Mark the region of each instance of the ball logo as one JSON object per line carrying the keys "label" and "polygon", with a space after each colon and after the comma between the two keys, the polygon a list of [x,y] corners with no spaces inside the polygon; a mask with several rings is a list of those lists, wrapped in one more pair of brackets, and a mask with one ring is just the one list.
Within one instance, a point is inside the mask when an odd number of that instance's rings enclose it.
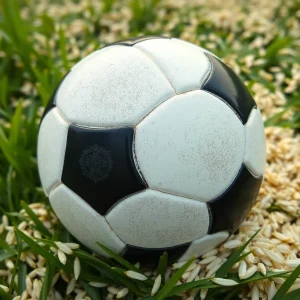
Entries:
{"label": "ball logo", "polygon": [[88,178],[95,182],[95,183],[105,179],[108,177],[112,167],[112,161],[111,157],[110,152],[101,147],[97,145],[94,145],[84,150],[79,161],[83,174]]}

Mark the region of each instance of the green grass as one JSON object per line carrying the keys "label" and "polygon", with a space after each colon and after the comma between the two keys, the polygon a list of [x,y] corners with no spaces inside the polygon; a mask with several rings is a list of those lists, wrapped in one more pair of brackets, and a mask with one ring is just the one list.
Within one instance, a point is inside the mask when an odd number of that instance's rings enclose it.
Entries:
{"label": "green grass", "polygon": [[[36,151],[37,134],[42,111],[63,76],[81,58],[81,53],[88,53],[106,44],[105,36],[110,30],[103,22],[108,13],[119,11],[115,0],[106,0],[102,9],[96,8],[91,0],[83,11],[62,15],[54,19],[47,11],[36,13],[36,1],[1,0],[0,5],[0,190],[0,215],[6,213],[15,227],[25,218],[18,212],[23,208],[28,213],[35,227],[43,236],[44,246],[40,246],[37,242],[16,229],[19,244],[15,247],[7,245],[0,233],[0,270],[4,261],[8,257],[17,258],[25,248],[42,255],[47,259],[47,271],[40,299],[46,299],[54,273],[63,268],[67,274],[73,274],[72,265],[74,258],[70,256],[66,265],[62,265],[49,249],[55,240],[67,241],[74,240],[61,225],[55,225],[53,235],[38,219],[28,205],[35,202],[43,202],[50,211],[50,206],[41,188],[37,170]],[[294,15],[299,6],[297,2],[288,8],[289,14],[281,18],[276,12],[273,19],[279,29],[276,35],[265,47],[263,53],[259,53],[258,49],[252,49],[248,46],[260,33],[254,31],[246,37],[240,37],[244,29],[243,24],[239,24],[239,29],[233,32],[228,29],[221,29],[213,23],[201,18],[202,7],[166,8],[166,18],[158,16],[159,8],[165,5],[158,0],[128,0],[126,4],[131,12],[129,23],[129,33],[116,35],[116,40],[141,34],[154,35],[163,35],[167,33],[179,38],[190,24],[189,18],[194,11],[198,22],[197,27],[192,37],[204,47],[211,48],[210,34],[214,33],[219,37],[212,51],[222,58],[234,54],[239,65],[244,67],[244,57],[251,54],[264,61],[262,65],[251,67],[250,73],[242,70],[240,75],[251,91],[255,82],[260,82],[271,92],[275,92],[276,86],[259,75],[260,70],[270,72],[271,67],[279,67],[286,77],[290,78],[292,66],[300,60],[299,54],[292,55],[281,53],[284,48],[297,49],[297,40],[290,35],[289,15]],[[87,284],[91,281],[101,281],[109,284],[116,283],[129,288],[128,299],[135,299],[137,294],[149,299],[154,299],[149,296],[153,283],[150,279],[144,282],[128,279],[122,271],[135,268],[116,254],[113,260],[96,258],[84,249],[73,251],[80,259],[83,265],[80,281],[92,299],[104,299],[104,290],[95,289]],[[241,256],[241,252],[234,254],[218,272],[220,276],[230,276],[239,282],[239,286],[233,290],[216,285],[209,279],[201,280],[175,287],[179,274],[184,270],[185,266],[174,274],[172,279],[163,284],[155,299],[163,299],[170,296],[174,296],[191,289],[208,288],[214,290],[213,299],[224,299],[224,295],[232,293],[234,299],[241,286],[247,284],[249,280],[242,281],[227,271]],[[265,122],[265,126],[281,126],[300,130],[300,95],[297,89],[290,93],[285,93],[288,102],[278,113]],[[13,281],[9,290],[21,293],[25,288],[25,277],[29,271],[24,263],[18,262],[15,267],[14,276],[18,277],[18,286]],[[77,19],[82,20],[86,25],[85,32],[75,36],[72,42],[64,29]],[[276,276],[287,276],[285,273],[277,274],[269,272],[265,277],[257,273],[250,280],[259,280]],[[280,297],[285,294],[292,280],[300,275],[298,270],[282,289],[278,291]],[[165,254],[161,259],[158,268],[160,274],[165,274],[167,258]],[[234,39],[240,40],[241,47],[235,50],[227,36],[231,33]],[[177,15],[177,20],[169,31],[165,33],[165,28],[173,17]],[[11,299],[11,296],[0,288],[1,299]],[[73,43],[79,48],[79,54],[71,55]],[[21,17],[21,11],[25,7],[27,11],[27,18]],[[280,87],[283,92],[288,85],[284,81]],[[282,118],[289,111],[293,111],[289,118]],[[244,11],[249,9],[245,1]],[[151,24],[159,24],[155,28]]]}

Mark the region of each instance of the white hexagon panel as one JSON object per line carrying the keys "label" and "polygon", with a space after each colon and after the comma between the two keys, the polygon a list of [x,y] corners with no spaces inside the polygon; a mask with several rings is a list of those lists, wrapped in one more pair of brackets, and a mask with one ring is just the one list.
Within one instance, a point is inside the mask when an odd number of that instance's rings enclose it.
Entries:
{"label": "white hexagon panel", "polygon": [[142,173],[150,188],[177,195],[206,202],[221,195],[235,179],[242,165],[245,151],[245,133],[244,126],[230,107],[213,95],[205,91],[198,90],[185,93],[174,97],[168,100],[154,110],[141,122],[136,126],[135,147],[136,159]]}

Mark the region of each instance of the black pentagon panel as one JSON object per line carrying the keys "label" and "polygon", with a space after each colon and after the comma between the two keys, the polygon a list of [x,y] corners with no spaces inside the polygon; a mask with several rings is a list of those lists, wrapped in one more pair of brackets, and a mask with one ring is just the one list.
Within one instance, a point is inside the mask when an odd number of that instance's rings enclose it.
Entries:
{"label": "black pentagon panel", "polygon": [[190,245],[190,243],[180,245],[166,248],[145,248],[128,245],[123,255],[125,259],[126,259],[134,263],[141,262],[145,266],[152,266],[155,265],[156,267],[160,257],[164,252],[168,252],[168,264],[171,264],[175,262],[186,252]]}
{"label": "black pentagon panel", "polygon": [[234,232],[246,217],[254,203],[258,194],[263,178],[255,178],[243,164],[235,180],[225,192],[219,198],[206,202],[211,213],[211,220],[208,234],[216,233],[222,231],[228,231],[232,233]]}
{"label": "black pentagon panel", "polygon": [[56,106],[55,99],[55,97],[58,91],[64,80],[71,71],[71,70],[67,72],[63,77],[56,89],[52,95],[43,113],[41,120],[42,121],[43,119],[50,110]]}
{"label": "black pentagon panel", "polygon": [[222,62],[210,54],[206,53],[210,60],[212,65],[212,70],[210,75],[208,79],[204,85],[202,89],[207,91],[219,97],[228,103],[235,111],[239,116],[244,125],[247,121],[249,116],[252,109],[256,104],[254,100],[246,87],[239,77],[234,73],[232,69]]}
{"label": "black pentagon panel", "polygon": [[146,188],[146,185],[136,169],[133,157],[133,148],[132,150],[134,130],[130,127],[114,129],[96,129],[71,125],[69,128],[67,140],[64,165],[62,175],[62,182],[89,204],[99,213],[103,215],[118,201],[124,197]]}
{"label": "black pentagon panel", "polygon": [[155,39],[168,39],[167,37],[157,36],[142,36],[138,37],[125,40],[118,41],[113,43],[106,46],[104,47],[106,47],[114,45],[134,46],[134,45],[141,42],[142,42],[146,40]]}

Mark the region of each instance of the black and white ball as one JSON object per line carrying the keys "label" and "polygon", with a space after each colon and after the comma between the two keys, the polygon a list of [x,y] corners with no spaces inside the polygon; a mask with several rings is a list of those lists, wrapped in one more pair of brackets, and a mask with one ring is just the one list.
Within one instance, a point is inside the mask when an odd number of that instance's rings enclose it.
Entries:
{"label": "black and white ball", "polygon": [[64,225],[76,238],[95,252],[106,255],[94,242],[99,241],[114,251],[136,261],[157,259],[166,249],[172,259],[186,260],[193,255],[200,255],[226,240],[230,233],[234,232],[245,218],[256,198],[263,178],[265,159],[265,138],[261,114],[246,87],[230,68],[208,51],[187,42],[171,38],[145,37],[116,43],[94,52],[74,66],[61,82],[45,112],[40,127],[38,139],[38,164],[42,185],[56,214]]}

